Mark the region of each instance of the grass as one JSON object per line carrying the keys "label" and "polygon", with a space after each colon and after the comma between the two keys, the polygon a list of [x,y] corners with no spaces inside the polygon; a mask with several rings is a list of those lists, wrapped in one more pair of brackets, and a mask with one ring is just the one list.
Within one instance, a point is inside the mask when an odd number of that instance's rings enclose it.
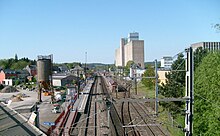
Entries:
{"label": "grass", "polygon": [[184,116],[179,114],[177,115],[176,116],[173,120],[172,122],[171,116],[170,116],[168,111],[161,106],[159,106],[159,121],[163,122],[163,126],[162,124],[163,128],[164,128],[169,132],[171,136],[183,136],[184,134],[184,133],[181,128],[178,128],[178,126],[180,126],[184,127]]}
{"label": "grass", "polygon": [[138,92],[139,93],[143,94],[146,98],[154,98],[155,97],[155,93],[154,89],[150,89],[146,87],[141,83],[141,82],[137,84]]}

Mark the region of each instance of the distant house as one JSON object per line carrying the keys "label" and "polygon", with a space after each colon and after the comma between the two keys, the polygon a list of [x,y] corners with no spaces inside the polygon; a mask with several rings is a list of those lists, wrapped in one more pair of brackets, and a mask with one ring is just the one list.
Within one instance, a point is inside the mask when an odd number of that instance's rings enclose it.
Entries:
{"label": "distant house", "polygon": [[29,72],[29,75],[35,77],[37,74],[37,66],[35,65],[27,65],[25,69]]}
{"label": "distant house", "polygon": [[142,68],[135,64],[133,64],[130,68],[130,75],[129,75],[132,80],[133,78],[137,77],[137,80],[140,81],[143,75],[146,70]]}
{"label": "distant house", "polygon": [[75,75],[73,76],[77,76],[77,77],[83,74],[84,74],[84,69],[81,67],[77,65],[78,66],[76,66],[72,69],[69,71],[73,74]]}
{"label": "distant house", "polygon": [[0,73],[0,84],[11,85],[13,85],[13,82],[16,80],[20,80],[18,81],[24,82],[29,74],[28,71],[24,70],[17,70],[17,71],[9,69],[4,69],[6,70],[1,70]]}
{"label": "distant house", "polygon": [[4,69],[6,70],[1,70],[0,73],[0,84],[4,84],[4,80],[7,79],[17,79],[18,77],[17,72],[13,70],[9,69]]}
{"label": "distant house", "polygon": [[53,86],[66,86],[68,84],[72,84],[74,80],[77,80],[77,77],[72,75],[60,74],[55,74],[52,76]]}
{"label": "distant house", "polygon": [[63,66],[59,66],[60,71],[64,73],[64,72],[68,72],[69,70],[67,66],[65,65],[61,65]]}
{"label": "distant house", "polygon": [[22,82],[24,82],[26,80],[30,73],[26,70],[18,70],[16,71],[17,75],[17,79],[21,81]]}
{"label": "distant house", "polygon": [[52,71],[53,69],[53,73],[56,73],[54,74],[59,73],[60,73],[60,70],[58,66],[53,66]]}
{"label": "distant house", "polygon": [[3,84],[9,86],[13,86],[13,80],[11,79],[4,79],[2,83]]}

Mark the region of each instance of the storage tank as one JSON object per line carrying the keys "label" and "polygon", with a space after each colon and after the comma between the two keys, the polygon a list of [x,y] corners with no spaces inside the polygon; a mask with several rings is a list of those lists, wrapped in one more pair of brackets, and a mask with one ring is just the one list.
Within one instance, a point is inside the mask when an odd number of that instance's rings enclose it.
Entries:
{"label": "storage tank", "polygon": [[37,64],[37,74],[38,82],[45,81],[45,82],[49,82],[49,78],[52,74],[52,68],[51,59],[47,59],[43,58],[42,59],[38,59]]}

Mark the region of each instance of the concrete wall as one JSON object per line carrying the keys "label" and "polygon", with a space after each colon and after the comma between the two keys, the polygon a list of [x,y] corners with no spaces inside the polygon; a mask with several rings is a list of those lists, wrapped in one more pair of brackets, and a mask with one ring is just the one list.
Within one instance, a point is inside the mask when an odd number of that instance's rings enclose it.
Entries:
{"label": "concrete wall", "polygon": [[125,61],[125,67],[127,63],[127,62],[131,60],[133,61],[133,51],[132,42],[128,42],[124,47],[125,54],[124,59],[125,59],[124,63]]}
{"label": "concrete wall", "polygon": [[133,53],[132,51],[133,55],[132,53],[133,60],[136,64],[140,64],[142,68],[146,67],[144,65],[144,41],[142,40],[134,40],[133,42],[132,40]]}
{"label": "concrete wall", "polygon": [[121,66],[120,52],[120,48],[119,48],[115,50],[115,65],[117,66]]}
{"label": "concrete wall", "polygon": [[53,79],[53,86],[61,86],[62,84],[62,83],[61,79]]}
{"label": "concrete wall", "polygon": [[126,43],[126,39],[125,38],[121,38],[120,47],[120,54],[121,66],[125,66],[126,65],[124,59],[124,55],[125,57],[124,52],[124,46]]}

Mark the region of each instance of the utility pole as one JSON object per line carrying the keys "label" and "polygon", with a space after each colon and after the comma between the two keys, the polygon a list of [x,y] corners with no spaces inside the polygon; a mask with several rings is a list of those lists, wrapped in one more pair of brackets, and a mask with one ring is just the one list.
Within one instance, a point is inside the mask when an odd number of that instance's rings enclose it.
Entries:
{"label": "utility pole", "polygon": [[79,96],[80,86],[80,80],[79,73],[79,69],[77,69],[77,97],[79,100]]}
{"label": "utility pole", "polygon": [[158,72],[157,63],[157,58],[155,61],[155,114],[158,115],[158,102],[159,104],[158,99],[158,74],[157,70]]}
{"label": "utility pole", "polygon": [[86,86],[87,78],[87,52],[85,52],[85,84]]}
{"label": "utility pole", "polygon": [[185,127],[184,132],[185,130],[185,136],[192,136],[193,130],[193,105],[194,97],[193,95],[194,87],[193,83],[194,79],[194,67],[193,54],[192,47],[186,49],[187,54],[186,63],[186,90],[185,94],[186,100],[186,104],[185,123]]}
{"label": "utility pole", "polygon": [[137,70],[135,68],[135,78],[134,76],[135,80],[135,93],[137,96],[137,73],[136,72]]}

